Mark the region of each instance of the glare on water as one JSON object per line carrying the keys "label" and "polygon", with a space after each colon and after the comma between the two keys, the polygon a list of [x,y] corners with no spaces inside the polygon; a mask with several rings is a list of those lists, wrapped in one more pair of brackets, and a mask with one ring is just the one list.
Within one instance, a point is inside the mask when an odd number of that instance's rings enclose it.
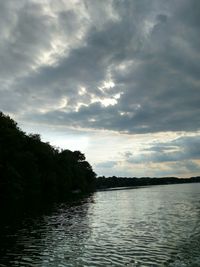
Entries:
{"label": "glare on water", "polygon": [[4,234],[0,247],[0,267],[32,266],[43,267],[94,266],[168,266],[173,267],[180,266],[200,266],[200,184],[185,184],[181,185],[152,186],[135,189],[129,189],[97,192],[92,196],[77,203],[65,204],[56,205],[51,212],[32,218],[26,218],[16,231],[7,230]]}

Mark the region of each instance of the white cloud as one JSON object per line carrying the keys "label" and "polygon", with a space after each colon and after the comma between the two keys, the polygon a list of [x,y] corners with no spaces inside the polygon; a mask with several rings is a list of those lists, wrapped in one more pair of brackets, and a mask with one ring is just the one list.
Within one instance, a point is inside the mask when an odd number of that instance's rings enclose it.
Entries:
{"label": "white cloud", "polygon": [[[135,138],[135,134],[145,135],[146,142],[158,135],[179,135],[184,132],[188,135],[192,132],[197,135],[200,128],[199,114],[200,56],[199,49],[200,45],[199,30],[200,20],[198,11],[200,7],[199,3],[194,0],[173,1],[153,0],[148,3],[144,0],[136,1],[101,0],[87,1],[65,1],[43,0],[17,1],[8,0],[0,2],[0,21],[1,25],[0,46],[0,109],[8,113],[25,125],[31,122],[35,124],[35,132],[42,125],[52,125],[56,130],[60,127],[71,129],[80,129],[93,132],[98,130],[100,135],[110,130],[110,135],[125,133]],[[175,168],[171,170],[169,165],[165,165],[164,157],[162,163],[154,162],[146,170],[153,169],[152,173],[156,173],[156,166],[168,172],[175,172]],[[112,169],[119,173],[127,170],[128,166],[114,153],[117,163]],[[116,151],[126,151],[117,140],[112,147]],[[96,158],[94,149],[87,152],[90,158]],[[120,142],[125,145],[127,135],[121,135]],[[176,154],[177,160],[185,160],[180,154]],[[96,159],[95,163],[99,164],[104,160]],[[139,159],[144,163],[146,156]],[[171,150],[167,149],[168,157]]]}

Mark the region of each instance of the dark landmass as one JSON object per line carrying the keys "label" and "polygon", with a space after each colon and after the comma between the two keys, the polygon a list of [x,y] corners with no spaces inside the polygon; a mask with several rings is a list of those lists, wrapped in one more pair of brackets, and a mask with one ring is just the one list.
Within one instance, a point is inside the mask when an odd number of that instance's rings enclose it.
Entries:
{"label": "dark landmass", "polygon": [[48,143],[42,142],[39,134],[30,134],[28,135],[19,128],[14,120],[0,112],[0,207],[6,208],[8,210],[14,206],[27,205],[29,208],[31,204],[41,206],[43,203],[61,201],[75,194],[86,193],[91,192],[95,190],[95,181],[96,175],[92,169],[91,165],[85,160],[85,156],[79,151],[61,150],[61,151],[53,147]]}
{"label": "dark landmass", "polygon": [[119,177],[114,176],[105,178],[107,177],[101,176],[103,177],[98,177],[96,180],[96,186],[97,190],[101,190],[111,188],[130,187],[146,186],[151,185],[158,185],[175,184],[192,183],[196,183],[200,182],[200,176],[187,178],[168,177],[156,178],[145,177],[139,178],[133,177],[135,178]]}
{"label": "dark landmass", "polygon": [[38,134],[27,134],[18,127],[16,122],[9,117],[0,112],[0,207],[14,211],[14,207],[25,206],[29,208],[41,206],[47,203],[53,203],[59,201],[65,201],[78,196],[99,190],[104,190],[110,188],[115,188],[170,184],[189,183],[200,182],[200,177],[182,178],[171,177],[157,178],[153,178],[145,177],[141,178],[113,177],[97,177],[91,166],[86,160],[84,155],[80,151],[60,150],[51,146],[49,143],[42,142]]}

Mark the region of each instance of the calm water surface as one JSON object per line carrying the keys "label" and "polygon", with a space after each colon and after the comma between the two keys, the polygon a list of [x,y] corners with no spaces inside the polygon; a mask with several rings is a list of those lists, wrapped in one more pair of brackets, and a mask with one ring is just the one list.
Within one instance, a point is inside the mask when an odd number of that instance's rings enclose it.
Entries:
{"label": "calm water surface", "polygon": [[0,267],[33,267],[67,267],[73,266],[77,267],[88,266],[162,266],[179,267],[183,266],[200,267],[200,184],[185,184],[179,185],[154,186],[143,188],[98,192],[79,203],[57,205],[50,213],[36,217],[24,219],[23,223],[14,232],[9,228],[3,229],[4,235],[0,241]]}

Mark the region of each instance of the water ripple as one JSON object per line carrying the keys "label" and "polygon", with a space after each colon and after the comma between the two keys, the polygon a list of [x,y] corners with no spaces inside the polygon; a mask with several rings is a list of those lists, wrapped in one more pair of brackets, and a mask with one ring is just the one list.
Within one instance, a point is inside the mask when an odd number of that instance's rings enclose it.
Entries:
{"label": "water ripple", "polygon": [[0,267],[32,267],[50,267],[117,266],[142,267],[177,267],[186,266],[191,267],[200,266],[200,258],[199,254],[200,248],[200,184],[195,185],[177,185],[161,186],[129,190],[105,192],[98,192],[93,197],[82,202],[71,205],[60,205],[56,207],[50,213],[34,218],[29,218],[25,219],[20,227],[15,231],[7,231],[3,239],[3,244],[0,248]]}

